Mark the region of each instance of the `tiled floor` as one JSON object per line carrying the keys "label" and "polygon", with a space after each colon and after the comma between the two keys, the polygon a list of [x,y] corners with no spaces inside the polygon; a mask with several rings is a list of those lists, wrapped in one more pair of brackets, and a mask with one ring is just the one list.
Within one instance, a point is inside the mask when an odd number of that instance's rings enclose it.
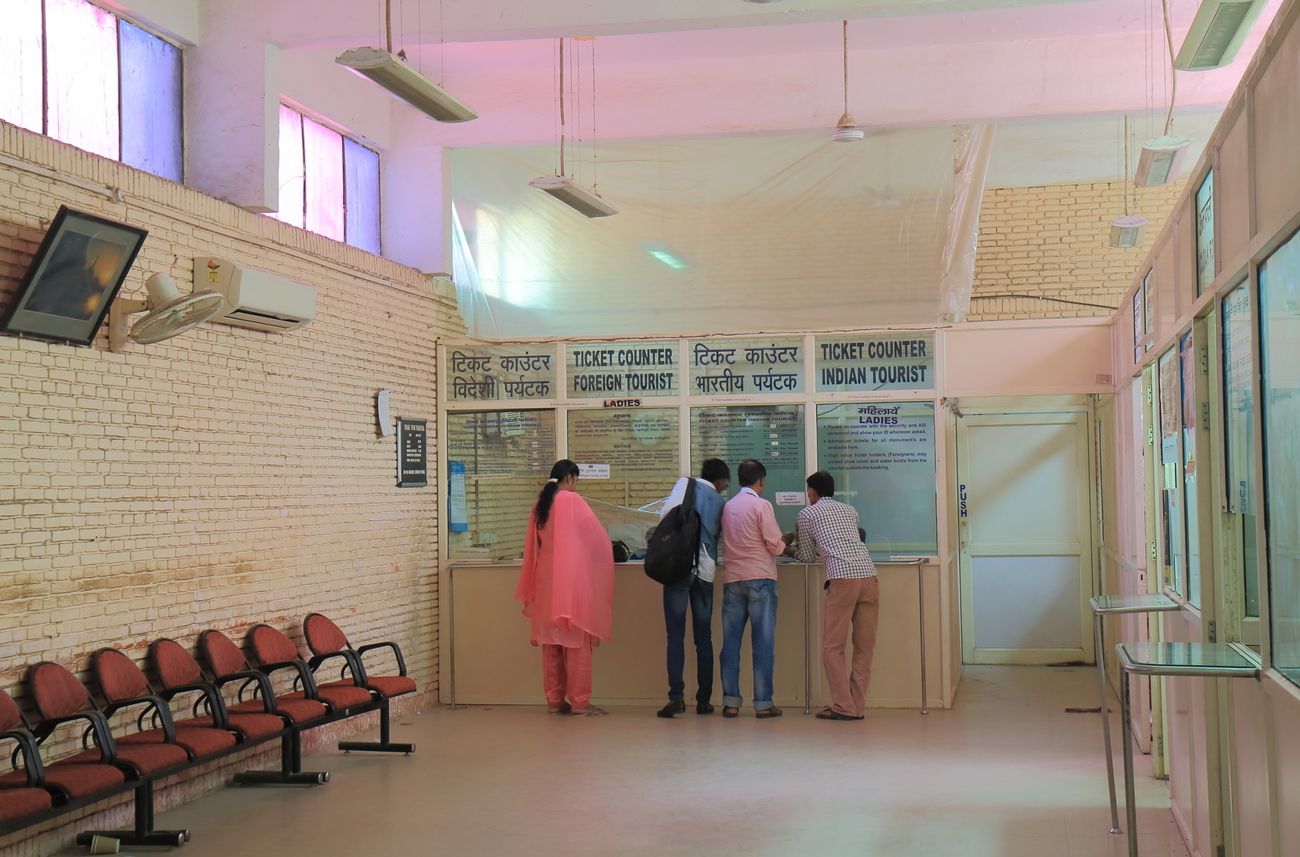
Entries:
{"label": "tiled floor", "polygon": [[[193,836],[182,857],[235,857],[239,855],[525,855],[577,857],[588,855],[739,857],[822,855],[829,857],[1106,857],[1126,854],[1124,837],[1109,835],[1098,718],[1063,710],[1094,705],[1095,673],[1086,669],[968,668],[956,710],[921,715],[914,711],[873,711],[863,723],[820,722],[795,711],[776,721],[688,717],[664,722],[643,709],[617,709],[608,718],[560,718],[529,708],[434,710],[395,731],[420,745],[413,758],[326,754],[310,758],[308,768],[331,770],[332,783],[315,789],[231,788],[160,816],[159,827],[189,827]],[[1139,756],[1142,857],[1188,857],[1169,818],[1167,787],[1149,776],[1149,760]]]}

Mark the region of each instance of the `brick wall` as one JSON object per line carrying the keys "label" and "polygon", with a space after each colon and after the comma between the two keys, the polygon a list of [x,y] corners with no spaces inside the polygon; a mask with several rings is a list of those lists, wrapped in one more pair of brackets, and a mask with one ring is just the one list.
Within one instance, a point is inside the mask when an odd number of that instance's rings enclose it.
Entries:
{"label": "brick wall", "polygon": [[[1109,246],[1110,220],[1124,213],[1124,183],[1111,182],[1020,188],[988,188],[983,198],[973,292],[968,321],[1026,318],[1057,318],[1107,315],[1118,304],[1136,269],[1151,247],[1172,210],[1182,188],[1180,184],[1137,191],[1136,204],[1130,203],[1131,210],[1150,219],[1141,246],[1123,251]],[[1084,306],[1040,299],[1053,298],[1102,306]],[[1035,296],[1027,298],[989,297],[1009,294]]]}
{"label": "brick wall", "polygon": [[[211,323],[167,342],[109,353],[105,329],[90,349],[0,336],[0,686],[18,695],[25,666],[49,658],[83,673],[92,650],[114,644],[143,659],[148,641],[167,635],[189,644],[204,627],[220,627],[239,639],[248,625],[264,620],[297,636],[303,615],[316,608],[333,616],[356,641],[396,638],[424,692],[437,691],[437,489],[396,489],[394,439],[376,435],[374,394],[390,388],[395,415],[429,419],[430,473],[440,472],[436,460],[436,337],[462,331],[454,303],[416,272],[0,122],[0,307],[6,306],[60,203],[145,227],[151,232],[122,293],[137,298],[148,273],[169,272],[184,292],[191,288],[190,257],[220,255],[318,288],[318,319],[298,332],[272,335]],[[63,847],[85,821],[56,823],[48,836],[0,839],[0,852],[28,856]],[[167,790],[162,805],[204,792],[230,773],[228,768]],[[239,760],[239,767],[265,766],[265,758]],[[118,202],[93,186],[120,188]],[[107,812],[119,823],[129,806]]]}

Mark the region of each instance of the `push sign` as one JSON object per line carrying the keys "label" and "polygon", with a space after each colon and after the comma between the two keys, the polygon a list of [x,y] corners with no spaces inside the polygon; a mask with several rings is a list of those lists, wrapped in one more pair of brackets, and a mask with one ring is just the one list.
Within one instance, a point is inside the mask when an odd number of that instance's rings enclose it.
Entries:
{"label": "push sign", "polygon": [[959,487],[959,517],[963,519],[967,518],[968,514],[966,485],[962,483]]}

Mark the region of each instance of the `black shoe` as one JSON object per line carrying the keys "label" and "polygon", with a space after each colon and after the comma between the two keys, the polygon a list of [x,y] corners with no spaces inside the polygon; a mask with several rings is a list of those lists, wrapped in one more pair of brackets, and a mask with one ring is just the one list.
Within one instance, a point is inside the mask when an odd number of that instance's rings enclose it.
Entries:
{"label": "black shoe", "polygon": [[696,709],[697,715],[708,715],[713,713],[715,709],[711,703],[707,702],[697,702]]}
{"label": "black shoe", "polygon": [[661,718],[672,718],[686,712],[685,702],[679,700],[677,701],[671,701],[657,712],[657,716]]}

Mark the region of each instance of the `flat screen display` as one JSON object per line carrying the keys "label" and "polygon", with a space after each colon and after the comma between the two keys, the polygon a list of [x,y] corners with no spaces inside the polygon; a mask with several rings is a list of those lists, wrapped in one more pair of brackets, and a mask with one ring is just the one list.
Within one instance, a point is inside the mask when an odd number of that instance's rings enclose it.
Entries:
{"label": "flat screen display", "polygon": [[92,342],[147,235],[146,230],[64,207],[60,208],[24,276],[16,297],[5,319],[3,331],[87,346]]}

